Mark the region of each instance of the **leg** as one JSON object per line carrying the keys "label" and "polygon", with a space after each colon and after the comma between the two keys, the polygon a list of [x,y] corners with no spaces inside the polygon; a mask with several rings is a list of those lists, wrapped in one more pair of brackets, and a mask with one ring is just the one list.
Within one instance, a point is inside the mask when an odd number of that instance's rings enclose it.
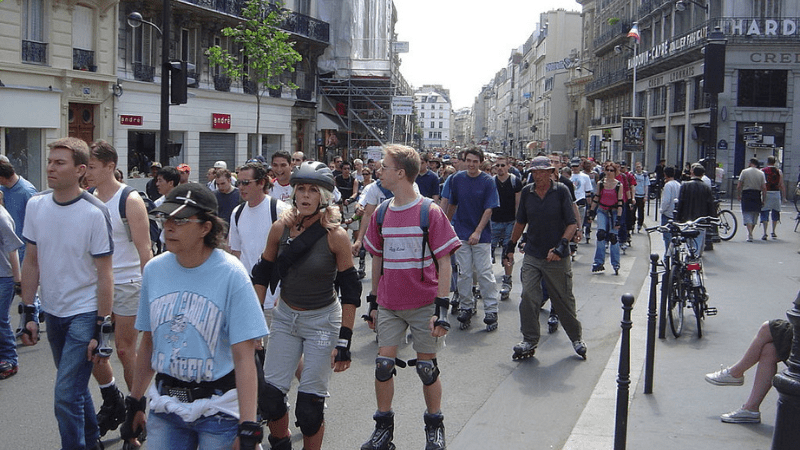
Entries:
{"label": "leg", "polygon": [[607,237],[610,224],[608,213],[605,211],[598,209],[596,218],[597,226],[597,231],[596,248],[593,265],[593,269],[603,266],[605,260]]}
{"label": "leg", "polygon": [[571,263],[569,258],[564,258],[560,261],[546,262],[543,263],[543,273],[550,293],[552,306],[554,307],[562,325],[571,342],[582,340],[582,327],[580,322],[577,318],[575,299],[573,294],[572,285],[572,278]]}
{"label": "leg", "polygon": [[487,243],[483,244],[477,244],[473,246],[473,261],[474,269],[477,275],[479,285],[483,299],[484,307],[484,313],[497,312],[498,298],[498,292],[496,279],[494,275],[493,268],[491,263],[490,244]]}
{"label": "leg", "polygon": [[751,392],[743,408],[752,411],[759,411],[760,405],[772,386],[772,380],[777,371],[778,358],[775,346],[770,342],[763,346],[760,354],[753,385]]}
{"label": "leg", "polygon": [[521,272],[522,293],[521,300],[519,307],[521,332],[524,340],[532,343],[538,345],[540,334],[539,313],[542,302],[542,291],[541,287],[542,273],[540,268],[536,266],[534,257],[529,255],[525,255]]}
{"label": "leg", "polygon": [[472,293],[473,265],[473,260],[472,247],[466,241],[462,241],[462,246],[457,250],[455,255],[458,268],[457,289],[459,293],[460,309],[474,309]]}
{"label": "leg", "polygon": [[744,373],[759,362],[764,349],[768,344],[772,344],[773,340],[769,327],[769,322],[764,322],[759,329],[745,353],[739,361],[730,367],[730,374],[737,378],[742,377]]}
{"label": "leg", "polygon": [[194,422],[198,437],[198,450],[211,450],[228,448],[235,439],[238,433],[238,420],[231,416],[223,414],[219,414],[214,416],[200,418]]}
{"label": "leg", "polygon": [[[6,362],[10,364],[8,377],[14,374],[10,372],[16,371],[18,364],[18,357],[16,347],[15,335],[11,327],[9,311],[14,298],[14,282],[12,277],[2,277],[0,280],[0,362]],[[0,380],[4,376],[0,374]]]}
{"label": "leg", "polygon": [[147,422],[147,447],[182,450],[197,449],[198,443],[198,436],[180,417],[175,414],[157,413],[151,411],[148,413]]}
{"label": "leg", "polygon": [[[293,333],[292,325],[294,321],[294,313],[282,301],[273,310],[273,318],[269,344],[266,350],[264,369],[265,380],[285,396],[291,385],[291,381],[302,353],[302,339]],[[268,425],[271,438],[282,439],[290,436],[288,412],[284,412],[280,418],[269,420]],[[273,402],[282,401],[285,405],[285,399],[275,398]]]}
{"label": "leg", "polygon": [[136,344],[138,336],[138,332],[134,327],[136,316],[125,316],[115,315],[115,342],[118,356],[123,366],[123,376],[129,391],[132,386],[136,359]]}

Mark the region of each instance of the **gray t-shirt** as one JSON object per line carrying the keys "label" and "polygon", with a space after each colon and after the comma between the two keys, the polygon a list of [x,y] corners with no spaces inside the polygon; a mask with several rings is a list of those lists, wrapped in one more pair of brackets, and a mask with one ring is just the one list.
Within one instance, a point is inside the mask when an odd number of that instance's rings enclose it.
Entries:
{"label": "gray t-shirt", "polygon": [[9,259],[8,254],[22,247],[23,243],[15,233],[15,223],[8,211],[4,207],[0,207],[0,277],[12,277],[13,273]]}

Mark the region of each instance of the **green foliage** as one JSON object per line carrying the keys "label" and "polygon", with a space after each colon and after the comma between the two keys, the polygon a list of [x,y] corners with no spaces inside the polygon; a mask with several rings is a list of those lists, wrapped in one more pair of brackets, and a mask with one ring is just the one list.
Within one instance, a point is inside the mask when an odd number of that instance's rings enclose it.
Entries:
{"label": "green foliage", "polygon": [[289,34],[278,27],[285,17],[279,6],[274,6],[266,0],[248,0],[242,12],[242,21],[234,27],[226,27],[220,32],[231,40],[232,53],[215,45],[206,51],[210,64],[221,67],[229,78],[244,78],[257,83],[256,95],[260,98],[268,89],[276,89],[283,85],[294,90],[298,87],[292,83],[280,81],[280,75],[287,71],[294,72],[294,65],[303,59],[295,49],[293,43],[288,40]]}

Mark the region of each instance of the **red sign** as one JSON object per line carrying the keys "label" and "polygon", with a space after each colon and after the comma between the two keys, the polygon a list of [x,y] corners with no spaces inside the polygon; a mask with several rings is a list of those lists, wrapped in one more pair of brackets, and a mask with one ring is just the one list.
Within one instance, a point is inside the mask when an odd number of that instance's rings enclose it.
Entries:
{"label": "red sign", "polygon": [[212,113],[212,128],[217,129],[230,129],[231,123],[231,114],[226,114]]}
{"label": "red sign", "polygon": [[139,126],[143,126],[143,116],[127,115],[120,115],[120,125]]}

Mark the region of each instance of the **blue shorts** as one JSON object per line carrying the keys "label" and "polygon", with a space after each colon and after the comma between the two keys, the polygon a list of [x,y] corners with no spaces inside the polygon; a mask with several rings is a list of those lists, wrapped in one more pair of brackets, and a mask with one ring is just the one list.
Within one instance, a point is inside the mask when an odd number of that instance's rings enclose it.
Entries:
{"label": "blue shorts", "polygon": [[515,221],[505,222],[498,222],[490,221],[491,231],[491,240],[492,248],[503,247],[511,238],[512,233]]}

